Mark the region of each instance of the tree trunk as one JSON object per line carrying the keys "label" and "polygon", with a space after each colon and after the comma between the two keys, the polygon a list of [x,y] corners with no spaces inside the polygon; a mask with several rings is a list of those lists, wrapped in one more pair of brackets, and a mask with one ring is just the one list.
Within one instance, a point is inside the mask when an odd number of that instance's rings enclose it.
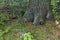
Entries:
{"label": "tree trunk", "polygon": [[24,22],[25,21],[29,21],[33,22],[34,25],[43,24],[45,23],[46,19],[50,19],[52,16],[51,9],[50,8],[50,4],[51,0],[29,0],[29,4],[25,13],[23,17]]}

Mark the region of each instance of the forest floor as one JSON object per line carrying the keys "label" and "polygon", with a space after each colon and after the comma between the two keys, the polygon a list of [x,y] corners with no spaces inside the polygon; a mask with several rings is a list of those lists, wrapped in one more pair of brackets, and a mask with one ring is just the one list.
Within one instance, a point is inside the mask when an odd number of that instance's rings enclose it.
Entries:
{"label": "forest floor", "polygon": [[40,25],[36,26],[32,25],[32,22],[31,22],[20,24],[16,21],[18,20],[13,20],[11,21],[8,22],[8,25],[5,26],[8,27],[12,27],[10,31],[9,32],[4,34],[3,36],[3,40],[21,40],[20,37],[22,32],[23,35],[24,31],[26,33],[27,32],[31,32],[32,36],[33,36],[33,40],[60,40],[60,25],[57,21],[57,23],[50,21],[45,21],[47,22],[43,25]]}

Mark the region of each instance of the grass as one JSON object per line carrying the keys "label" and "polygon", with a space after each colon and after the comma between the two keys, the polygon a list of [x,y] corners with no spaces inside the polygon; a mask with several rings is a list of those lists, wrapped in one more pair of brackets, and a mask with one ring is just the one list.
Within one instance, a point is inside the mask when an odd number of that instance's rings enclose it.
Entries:
{"label": "grass", "polygon": [[[20,38],[22,32],[22,34],[30,32],[31,34],[30,36],[27,35],[28,37],[31,37],[32,34],[33,38],[29,38],[29,39],[26,37],[23,38],[24,40],[27,40],[28,39],[28,40],[48,40],[48,39],[51,39],[51,40],[59,40],[59,38],[57,36],[52,38],[51,37],[56,35],[53,35],[53,33],[55,29],[53,29],[52,25],[53,25],[52,22],[49,21],[45,25],[33,26],[33,25],[30,25],[31,23],[23,23],[23,24],[20,24],[18,23],[18,19],[15,20],[15,19],[5,24],[5,26],[1,27],[4,28],[5,31],[3,31],[3,33],[2,32],[0,32],[1,34],[0,35],[2,36],[0,38],[1,40],[23,40]],[[58,29],[58,28],[57,28]],[[1,35],[2,34],[2,35]],[[52,36],[51,35],[52,35]]]}

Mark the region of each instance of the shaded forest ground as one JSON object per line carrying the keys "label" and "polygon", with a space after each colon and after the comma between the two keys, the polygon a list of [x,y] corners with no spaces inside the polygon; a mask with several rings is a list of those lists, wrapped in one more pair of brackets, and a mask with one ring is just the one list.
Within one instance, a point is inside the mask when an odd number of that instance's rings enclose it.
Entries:
{"label": "shaded forest ground", "polygon": [[20,36],[22,32],[22,35],[25,31],[25,33],[30,32],[31,32],[32,36],[33,36],[33,40],[60,40],[60,24],[56,22],[57,23],[50,21],[45,21],[47,22],[43,25],[40,25],[36,26],[32,25],[32,23],[31,22],[20,24],[18,23],[18,19],[13,19],[9,21],[6,23],[7,24],[2,27],[5,31],[8,27],[12,27],[7,31],[9,32],[3,33],[5,34],[1,36],[1,40],[20,40]]}

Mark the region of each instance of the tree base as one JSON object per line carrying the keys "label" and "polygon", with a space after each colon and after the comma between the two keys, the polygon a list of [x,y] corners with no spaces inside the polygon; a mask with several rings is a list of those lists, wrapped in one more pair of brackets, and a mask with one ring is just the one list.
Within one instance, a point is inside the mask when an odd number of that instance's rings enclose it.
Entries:
{"label": "tree base", "polygon": [[[30,21],[33,22],[34,25],[42,24],[41,25],[45,23],[46,19],[53,19],[53,17],[52,13],[50,9],[50,0],[42,0],[44,1],[40,0],[35,0],[37,1],[33,0],[34,1],[30,0],[28,1],[30,1],[26,12],[25,13],[23,17],[23,20],[26,22]],[[33,4],[32,5],[32,3],[33,3]]]}

